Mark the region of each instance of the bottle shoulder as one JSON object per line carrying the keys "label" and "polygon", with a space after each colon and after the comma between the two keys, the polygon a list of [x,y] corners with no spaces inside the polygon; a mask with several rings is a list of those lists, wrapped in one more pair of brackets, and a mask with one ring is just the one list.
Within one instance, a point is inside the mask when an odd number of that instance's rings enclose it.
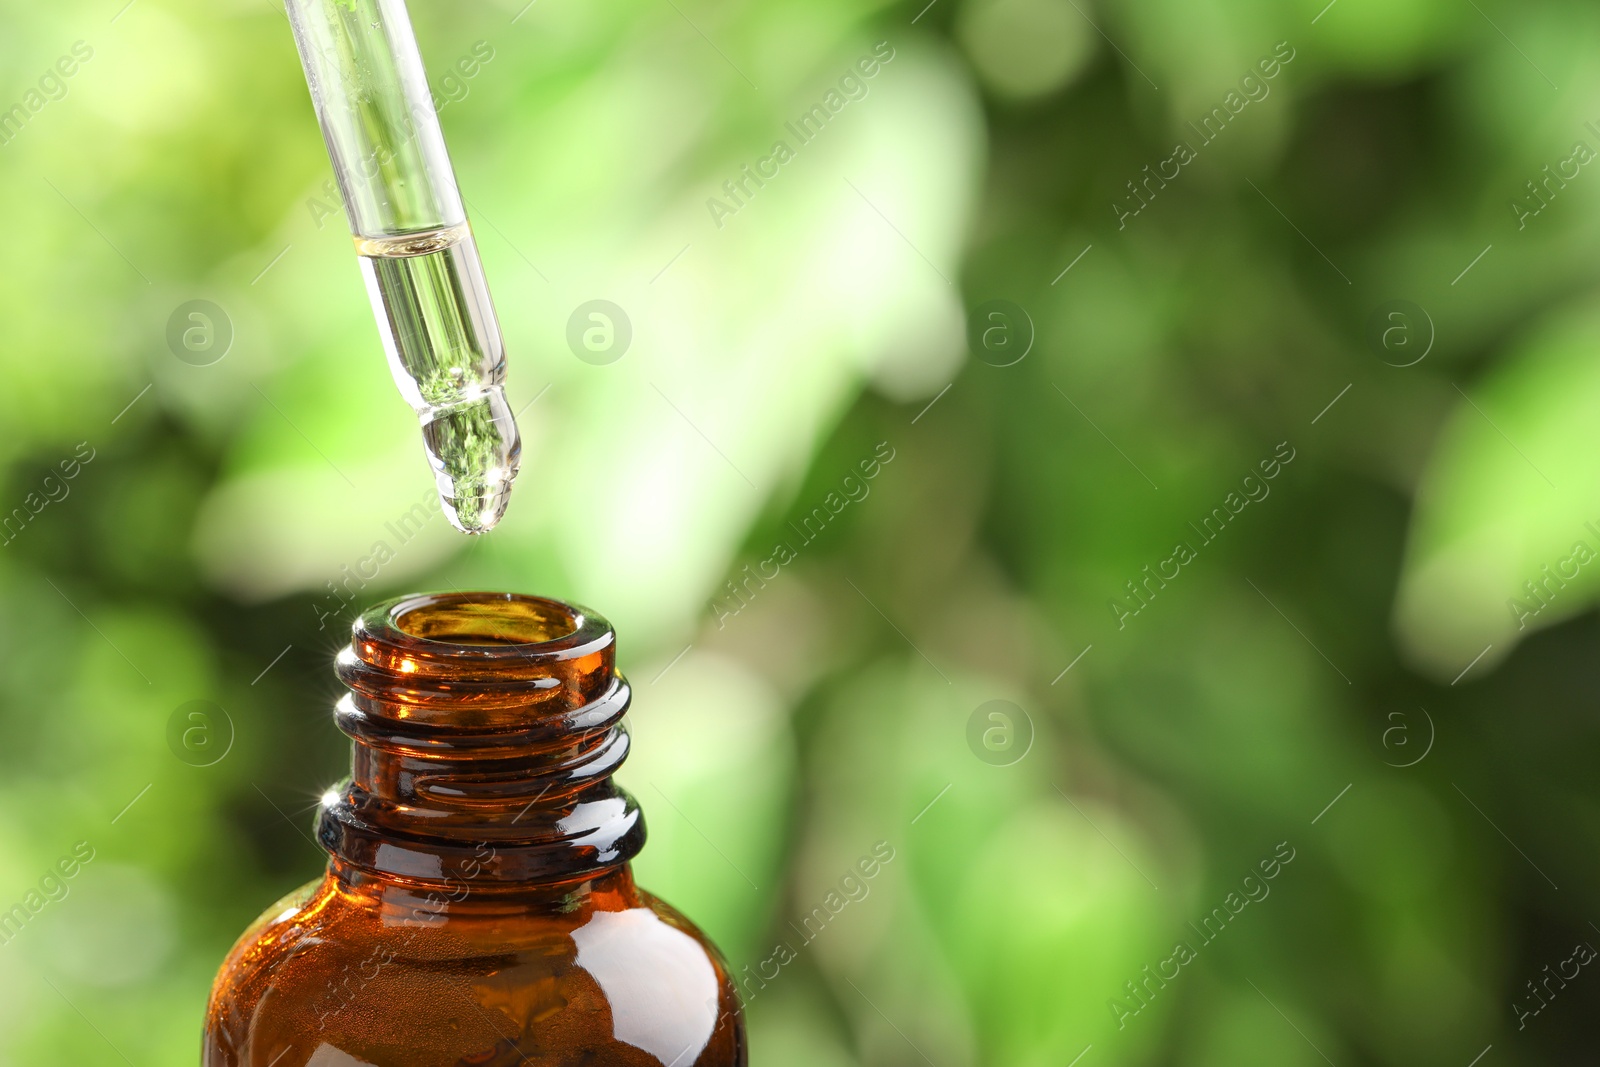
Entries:
{"label": "bottle shoulder", "polygon": [[291,950],[296,937],[319,894],[326,888],[326,876],[308,882],[286,894],[268,907],[244,929],[229,951],[219,972],[217,986],[227,976],[272,966],[274,960]]}
{"label": "bottle shoulder", "polygon": [[277,1061],[276,1067],[373,1065],[380,1067],[450,1064],[539,1064],[743,1065],[743,1025],[735,989],[719,953],[696,927],[670,906],[642,891],[592,897],[579,908],[540,912],[458,911],[408,922],[339,889],[330,879],[291,894],[257,921],[230,956],[214,988],[206,1039],[207,1067],[240,1067]]}

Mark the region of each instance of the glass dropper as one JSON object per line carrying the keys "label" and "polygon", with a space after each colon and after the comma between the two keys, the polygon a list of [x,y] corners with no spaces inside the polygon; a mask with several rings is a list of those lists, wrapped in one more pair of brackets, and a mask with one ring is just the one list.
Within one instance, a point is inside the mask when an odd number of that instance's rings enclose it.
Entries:
{"label": "glass dropper", "polygon": [[504,393],[505,362],[503,342],[480,259],[461,200],[404,0],[286,0],[288,14],[337,180],[394,380],[417,414],[445,513],[456,527],[469,534],[488,532],[503,515],[520,461],[520,436]]}

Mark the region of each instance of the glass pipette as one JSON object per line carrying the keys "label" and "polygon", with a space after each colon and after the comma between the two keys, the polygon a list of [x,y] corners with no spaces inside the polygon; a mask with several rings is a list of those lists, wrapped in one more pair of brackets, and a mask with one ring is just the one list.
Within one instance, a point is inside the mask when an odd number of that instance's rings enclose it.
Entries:
{"label": "glass pipette", "polygon": [[461,200],[404,0],[286,0],[288,14],[337,180],[394,380],[417,414],[445,513],[456,527],[469,534],[488,532],[503,515],[520,462],[520,436],[504,393],[505,360],[503,342],[480,259]]}

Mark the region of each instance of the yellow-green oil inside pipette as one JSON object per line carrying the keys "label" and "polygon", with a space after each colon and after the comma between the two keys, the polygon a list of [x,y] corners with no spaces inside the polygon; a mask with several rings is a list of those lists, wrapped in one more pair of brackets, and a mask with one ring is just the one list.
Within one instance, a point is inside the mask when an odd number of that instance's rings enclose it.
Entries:
{"label": "yellow-green oil inside pipette", "polygon": [[502,340],[470,228],[464,224],[410,234],[355,238],[355,244],[395,381],[417,412],[443,505],[451,522],[465,533],[481,533],[493,528],[504,513],[520,459],[520,437],[503,390],[505,364]]}
{"label": "yellow-green oil inside pipette", "polygon": [[484,533],[503,516],[520,459],[520,438],[504,393],[505,353],[491,298],[455,179],[404,0],[287,0],[286,9],[346,210],[395,383],[417,414],[444,511],[453,525],[468,533]]}

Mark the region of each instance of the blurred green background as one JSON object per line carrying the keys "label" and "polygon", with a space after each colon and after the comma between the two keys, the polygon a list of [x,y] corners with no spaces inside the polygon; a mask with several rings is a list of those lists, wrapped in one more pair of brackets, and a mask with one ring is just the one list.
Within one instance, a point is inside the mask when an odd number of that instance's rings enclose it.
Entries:
{"label": "blurred green background", "polygon": [[[0,464],[0,906],[26,915],[0,935],[0,1063],[193,1063],[210,979],[232,940],[264,906],[321,869],[308,829],[317,797],[347,766],[330,660],[357,606],[418,588],[485,587],[569,597],[613,620],[636,692],[628,783],[651,823],[639,878],[706,926],[739,969],[794,954],[749,1004],[758,1066],[1568,1064],[1593,1058],[1600,976],[1572,961],[1579,942],[1600,943],[1595,601],[1600,591],[1600,174],[1600,8],[1561,0],[916,0],[909,4],[725,0],[415,0],[413,13],[505,328],[526,446],[521,480],[502,529],[470,543],[435,514],[417,532],[403,520],[432,491],[412,416],[389,381],[286,22],[271,0],[0,1],[0,177],[5,216]],[[574,310],[599,298],[623,309],[632,341],[600,362],[567,343]],[[894,858],[809,942],[798,926],[881,841]],[[787,127],[817,105],[829,122],[806,144]],[[778,173],[730,199],[745,165]],[[873,77],[840,81],[877,49]]]}

